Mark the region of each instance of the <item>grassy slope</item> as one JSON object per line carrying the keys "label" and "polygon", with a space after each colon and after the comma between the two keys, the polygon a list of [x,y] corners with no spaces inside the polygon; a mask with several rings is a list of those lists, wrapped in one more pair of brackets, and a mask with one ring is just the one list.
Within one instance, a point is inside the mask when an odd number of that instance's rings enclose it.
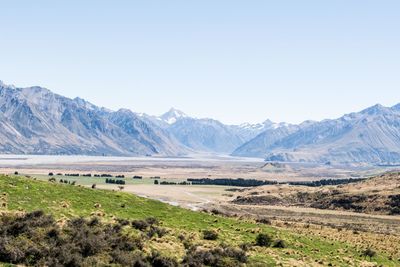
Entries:
{"label": "grassy slope", "polygon": [[[31,211],[40,209],[52,214],[59,219],[79,216],[88,217],[97,212],[104,213],[105,220],[110,220],[114,216],[119,218],[134,219],[140,219],[148,217],[156,217],[162,221],[164,226],[172,230],[177,236],[180,232],[195,233],[195,237],[200,236],[200,232],[205,229],[219,229],[220,233],[219,242],[235,245],[245,242],[253,242],[258,232],[270,233],[276,238],[281,238],[288,243],[288,249],[254,248],[249,252],[250,258],[250,266],[260,264],[259,266],[274,266],[278,262],[288,265],[302,265],[309,266],[321,261],[325,266],[329,263],[339,266],[360,265],[367,262],[356,249],[349,244],[295,234],[286,230],[278,229],[245,221],[214,216],[203,213],[195,212],[175,207],[159,202],[138,197],[127,193],[88,189],[81,187],[32,180],[24,178],[0,176],[0,194],[6,193],[6,199],[9,210]],[[396,266],[395,262],[390,261],[381,251],[373,261],[384,266]],[[95,208],[96,204],[100,204],[102,208]],[[199,237],[198,242],[204,242]],[[120,204],[125,204],[124,209]]]}

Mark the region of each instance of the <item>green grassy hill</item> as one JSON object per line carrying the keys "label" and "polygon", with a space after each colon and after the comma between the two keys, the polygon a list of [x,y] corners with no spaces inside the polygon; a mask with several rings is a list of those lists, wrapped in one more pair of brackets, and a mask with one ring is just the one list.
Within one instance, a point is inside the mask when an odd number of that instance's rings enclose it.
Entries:
{"label": "green grassy hill", "polygon": [[[361,255],[363,251],[352,244],[339,242],[314,236],[307,236],[293,233],[289,230],[272,227],[254,222],[212,215],[200,212],[195,212],[165,204],[160,202],[138,197],[128,193],[99,190],[69,185],[39,181],[27,178],[12,176],[0,176],[1,213],[3,217],[11,213],[21,213],[42,210],[46,214],[53,215],[58,224],[62,225],[69,220],[79,217],[89,218],[95,216],[100,217],[102,222],[112,224],[121,219],[130,220],[141,220],[151,217],[157,218],[163,228],[168,229],[168,234],[161,236],[156,236],[145,240],[143,251],[150,254],[152,250],[156,250],[164,256],[174,258],[180,263],[187,253],[187,247],[184,243],[190,241],[192,245],[206,249],[223,246],[227,246],[235,248],[243,247],[246,242],[248,249],[246,253],[248,258],[246,266],[334,266],[367,266],[372,263],[385,266],[395,266],[400,263],[380,250],[373,259],[366,258]],[[275,240],[285,240],[286,248],[259,247],[253,244],[260,233],[268,234]],[[218,233],[218,240],[204,240],[203,235],[204,230],[211,230]],[[130,228],[125,231],[136,232]]]}

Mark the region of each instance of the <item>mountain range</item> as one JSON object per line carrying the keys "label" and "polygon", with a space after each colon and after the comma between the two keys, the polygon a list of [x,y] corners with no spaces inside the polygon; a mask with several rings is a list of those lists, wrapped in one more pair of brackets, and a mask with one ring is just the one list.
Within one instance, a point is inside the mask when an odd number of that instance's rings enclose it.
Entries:
{"label": "mountain range", "polygon": [[347,114],[340,118],[320,121],[306,121],[300,124],[275,123],[269,120],[258,124],[227,125],[210,118],[193,118],[178,110],[172,109],[160,116],[152,116],[147,114],[135,113],[127,109],[114,111],[94,105],[80,98],[71,99],[54,93],[47,89],[40,87],[17,88],[0,82],[0,153],[9,154],[73,154],[131,156],[181,156],[201,152],[230,154],[243,157],[261,157],[268,161],[336,163],[400,164],[400,104],[392,107],[377,105],[356,113]]}
{"label": "mountain range", "polygon": [[122,109],[115,112],[94,105],[80,98],[71,99],[55,94],[48,90],[40,87],[18,88],[0,83],[0,153],[31,154],[59,154],[114,155],[120,156],[125,155],[139,156],[146,155],[158,155],[173,156],[186,154],[189,150],[181,144],[168,132],[155,124],[145,121],[131,111]]}
{"label": "mountain range", "polygon": [[396,164],[400,163],[400,104],[392,107],[385,107],[381,105],[376,105],[356,113],[347,114],[338,119],[324,120],[319,122],[307,121],[299,125],[292,125],[280,127],[276,129],[268,130],[236,149],[232,154],[236,156],[243,156],[262,157],[269,161],[302,162],[335,163],[358,163],[363,162],[377,164]]}
{"label": "mountain range", "polygon": [[183,145],[193,151],[202,152],[229,154],[241,145],[250,140],[265,130],[275,124],[269,121],[259,124],[226,125],[217,120],[206,118],[202,118],[200,119],[191,117],[176,109],[173,108],[164,114],[158,117],[145,114],[136,114],[142,118],[142,119],[154,124],[167,131],[179,141]]}

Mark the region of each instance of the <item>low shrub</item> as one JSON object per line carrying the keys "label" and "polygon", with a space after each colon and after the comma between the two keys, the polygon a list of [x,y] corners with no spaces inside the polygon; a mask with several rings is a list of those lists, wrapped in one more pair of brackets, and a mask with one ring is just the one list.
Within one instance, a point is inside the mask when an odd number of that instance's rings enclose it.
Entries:
{"label": "low shrub", "polygon": [[248,243],[243,243],[239,245],[240,249],[242,249],[244,251],[249,251],[252,246],[252,244]]}
{"label": "low shrub", "polygon": [[258,223],[262,224],[271,225],[272,223],[270,219],[269,218],[265,218],[266,217],[262,218],[259,218],[255,221]]}
{"label": "low shrub", "polygon": [[157,225],[159,224],[159,220],[157,218],[151,217],[149,217],[144,220],[150,225]]}
{"label": "low shrub", "polygon": [[160,238],[164,237],[168,232],[165,228],[163,228],[152,225],[147,233],[147,235],[150,239],[151,238],[155,236],[156,236]]}
{"label": "low shrub", "polygon": [[257,235],[256,240],[256,245],[262,247],[267,247],[271,246],[272,242],[272,238],[269,235],[261,233]]}
{"label": "low shrub", "polygon": [[241,266],[247,262],[247,258],[246,253],[242,250],[237,248],[225,247],[220,247],[212,249],[206,249],[197,247],[193,247],[189,249],[183,261],[184,266],[194,267],[211,266],[219,267],[232,266]]}
{"label": "low shrub", "polygon": [[149,262],[151,263],[152,267],[177,267],[179,266],[178,262],[174,259],[163,256],[160,254],[156,252],[153,252],[151,256],[149,258]]}
{"label": "low shrub", "polygon": [[217,240],[219,235],[218,234],[215,230],[204,230],[203,233],[203,238],[204,240],[208,240],[212,241]]}
{"label": "low shrub", "polygon": [[281,239],[277,239],[279,240],[275,240],[272,245],[273,248],[286,248],[287,246],[285,241]]}
{"label": "low shrub", "polygon": [[150,226],[149,223],[144,220],[135,220],[131,222],[132,227],[138,230],[143,231],[144,231]]}
{"label": "low shrub", "polygon": [[376,256],[377,254],[375,251],[370,248],[366,249],[368,250],[363,251],[362,255],[365,257],[369,257],[370,259]]}

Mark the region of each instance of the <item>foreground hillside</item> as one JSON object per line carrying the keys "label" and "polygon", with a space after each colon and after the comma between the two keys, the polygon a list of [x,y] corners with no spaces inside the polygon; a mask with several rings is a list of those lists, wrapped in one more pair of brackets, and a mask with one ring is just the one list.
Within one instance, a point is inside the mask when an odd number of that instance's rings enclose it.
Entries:
{"label": "foreground hillside", "polygon": [[[3,238],[0,242],[8,242],[9,246],[0,246],[0,261],[9,262],[4,250],[13,245],[21,251],[25,246],[18,246],[22,241],[25,245],[37,239],[40,244],[48,244],[47,239],[41,239],[43,231],[48,231],[47,227],[56,228],[52,233],[59,232],[63,241],[67,240],[77,248],[76,257],[87,264],[95,262],[106,264],[113,262],[117,265],[126,265],[123,260],[112,253],[112,249],[106,247],[113,244],[105,235],[110,227],[117,228],[111,232],[120,238],[125,235],[130,246],[118,249],[128,259],[139,254],[144,265],[135,266],[174,266],[178,265],[197,266],[209,265],[214,266],[370,266],[378,265],[395,266],[399,263],[397,259],[380,249],[375,250],[376,254],[370,258],[363,255],[375,248],[373,243],[353,244],[318,236],[291,232],[290,229],[276,228],[249,220],[242,220],[189,211],[155,201],[137,197],[126,193],[90,189],[76,186],[37,181],[28,178],[0,176],[0,184],[2,217],[0,225]],[[96,239],[104,250],[91,250],[82,249],[91,256],[81,255],[82,243],[73,238],[74,231],[90,239],[96,236],[88,225],[95,223],[98,235]],[[40,228],[37,234],[20,227],[9,229],[10,222],[14,225]],[[53,215],[57,223],[45,218],[46,214]],[[25,214],[37,210],[43,210],[44,214],[39,213]],[[86,221],[76,221],[77,217],[85,217]],[[14,232],[14,236],[4,239],[5,234],[10,235]],[[100,221],[92,221],[95,216]]]}
{"label": "foreground hillside", "polygon": [[396,172],[394,173],[388,173],[359,182],[344,185],[317,187],[295,186],[284,185],[268,186],[249,190],[237,197],[234,202],[238,204],[257,205],[271,205],[290,206],[309,207],[321,209],[342,210],[366,213],[375,214],[396,215],[400,215],[400,173]]}

